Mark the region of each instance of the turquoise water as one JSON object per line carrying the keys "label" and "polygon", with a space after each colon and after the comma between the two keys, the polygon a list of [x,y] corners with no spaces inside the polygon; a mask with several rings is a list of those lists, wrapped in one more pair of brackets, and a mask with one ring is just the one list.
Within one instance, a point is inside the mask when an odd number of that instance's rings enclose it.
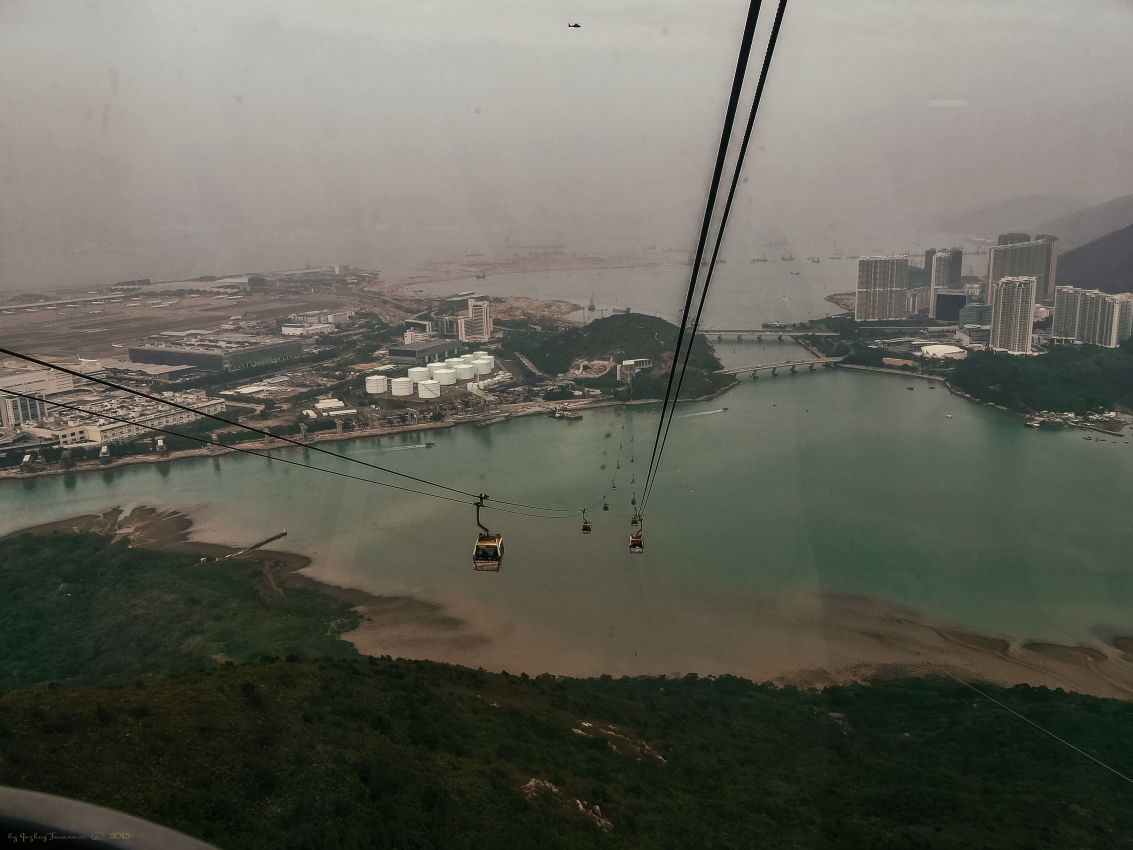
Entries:
{"label": "turquoise water", "polygon": [[[485,512],[488,526],[505,534],[507,557],[499,575],[472,572],[473,509],[340,479],[256,458],[228,456],[0,483],[0,532],[115,505],[173,507],[193,513],[199,539],[248,544],[286,528],[285,548],[311,555],[318,577],[377,593],[410,594],[438,602],[466,621],[479,642],[420,652],[528,672],[748,671],[770,656],[806,651],[808,663],[822,663],[822,595],[848,593],[877,597],[989,634],[1073,642],[1133,630],[1132,525],[1133,447],[1119,440],[1084,441],[1081,432],[1025,430],[1016,418],[971,403],[902,376],[823,371],[743,382],[719,400],[681,404],[649,507],[644,556],[628,555],[630,476],[643,477],[656,423],[656,407],[592,409],[576,424],[533,416],[485,429],[459,428],[331,445],[335,451],[515,502],[581,506],[601,498],[621,461],[610,513],[593,511],[594,535],[582,536],[578,519],[551,521]],[[720,352],[732,362],[796,356],[798,348],[748,345]],[[349,465],[308,453],[308,462],[350,470]],[[435,440],[434,449],[404,447]],[[725,406],[728,412],[692,416]]]}

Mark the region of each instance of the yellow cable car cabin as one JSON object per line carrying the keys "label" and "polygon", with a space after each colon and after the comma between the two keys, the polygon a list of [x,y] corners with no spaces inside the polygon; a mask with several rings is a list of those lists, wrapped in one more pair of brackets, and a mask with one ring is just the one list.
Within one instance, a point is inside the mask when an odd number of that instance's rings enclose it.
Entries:
{"label": "yellow cable car cabin", "polygon": [[484,506],[484,500],[488,498],[487,494],[480,494],[479,499],[475,504],[476,510],[476,523],[480,530],[477,537],[473,555],[474,571],[498,571],[504,555],[503,535],[490,533],[489,529],[480,522],[480,508]]}
{"label": "yellow cable car cabin", "polygon": [[475,571],[499,571],[504,553],[504,544],[502,535],[496,534],[481,533],[477,538],[473,556]]}

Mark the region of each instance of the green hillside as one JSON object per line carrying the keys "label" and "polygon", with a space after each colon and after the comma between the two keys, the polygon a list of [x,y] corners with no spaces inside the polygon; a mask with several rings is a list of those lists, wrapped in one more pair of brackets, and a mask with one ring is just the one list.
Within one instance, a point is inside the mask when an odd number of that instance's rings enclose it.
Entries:
{"label": "green hillside", "polygon": [[[657,317],[629,312],[595,320],[584,326],[572,328],[552,334],[539,333],[517,334],[508,338],[508,348],[523,353],[541,370],[552,375],[564,373],[576,359],[650,359],[654,365],[650,371],[635,376],[633,390],[634,398],[663,398],[679,329],[673,324]],[[681,397],[697,397],[714,393],[731,385],[735,379],[715,373],[722,367],[704,336],[698,336],[694,342]],[[613,373],[604,378],[580,381],[583,385],[598,387],[615,386]]]}
{"label": "green hillside", "polygon": [[[436,663],[372,660],[263,662],[173,676],[147,685],[11,692],[0,699],[0,783],[80,798],[158,821],[226,848],[794,848],[908,848],[1130,847],[1133,843],[1133,816],[1128,783],[950,680],[905,680],[808,692],[757,685],[735,678],[563,679],[491,674]],[[1021,686],[991,693],[1066,739],[1128,771],[1133,767],[1133,705]]]}
{"label": "green hillside", "polygon": [[312,652],[357,657],[352,645],[337,639],[339,633],[354,627],[358,619],[349,606],[311,590],[272,587],[255,561],[200,562],[199,557],[130,547],[97,534],[56,534],[42,536],[22,535],[0,540],[0,688],[5,690],[47,682],[90,682],[183,670],[217,663],[217,659],[248,660],[264,655]]}

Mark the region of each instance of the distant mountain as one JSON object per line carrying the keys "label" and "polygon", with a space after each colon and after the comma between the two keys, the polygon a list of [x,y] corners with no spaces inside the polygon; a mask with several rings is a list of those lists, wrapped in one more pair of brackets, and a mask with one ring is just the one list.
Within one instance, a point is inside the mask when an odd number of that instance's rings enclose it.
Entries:
{"label": "distant mountain", "polygon": [[1033,195],[1014,198],[991,207],[954,217],[942,223],[946,231],[994,240],[1001,233],[1032,230],[1036,222],[1067,216],[1087,208],[1091,201],[1081,198],[1051,195]]}
{"label": "distant mountain", "polygon": [[1133,292],[1133,223],[1125,227],[1061,254],[1058,258],[1056,278],[1058,285],[1071,285],[1113,293]]}
{"label": "distant mountain", "polygon": [[1133,195],[1126,195],[1097,205],[1059,216],[1053,216],[1030,228],[1035,233],[1048,233],[1059,237],[1059,250],[1065,252],[1125,228],[1133,222]]}

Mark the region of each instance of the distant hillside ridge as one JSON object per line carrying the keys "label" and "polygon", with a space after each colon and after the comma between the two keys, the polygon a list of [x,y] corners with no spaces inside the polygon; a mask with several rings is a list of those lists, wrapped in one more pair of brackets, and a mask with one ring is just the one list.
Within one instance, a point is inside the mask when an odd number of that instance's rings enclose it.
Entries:
{"label": "distant hillside ridge", "polygon": [[[1133,194],[1119,197],[1081,210],[1058,216],[1052,216],[1029,228],[1031,233],[1047,233],[1059,237],[1058,247],[1061,252],[1067,252],[1133,224]],[[1062,260],[1058,263],[1060,273]]]}
{"label": "distant hillside ridge", "polygon": [[[1089,207],[1091,202],[1081,198],[1051,195],[1032,195],[1013,198],[990,207],[950,217],[940,222],[944,228],[952,232],[993,239],[1000,233],[1015,231],[1026,231],[1040,221],[1070,216]],[[1048,232],[1059,234],[1056,230],[1048,231],[1040,229],[1034,232]]]}
{"label": "distant hillside ridge", "polygon": [[1061,254],[1058,259],[1057,270],[1057,285],[1070,285],[1113,293],[1133,292],[1133,223],[1121,229],[1107,234],[1086,244]]}

